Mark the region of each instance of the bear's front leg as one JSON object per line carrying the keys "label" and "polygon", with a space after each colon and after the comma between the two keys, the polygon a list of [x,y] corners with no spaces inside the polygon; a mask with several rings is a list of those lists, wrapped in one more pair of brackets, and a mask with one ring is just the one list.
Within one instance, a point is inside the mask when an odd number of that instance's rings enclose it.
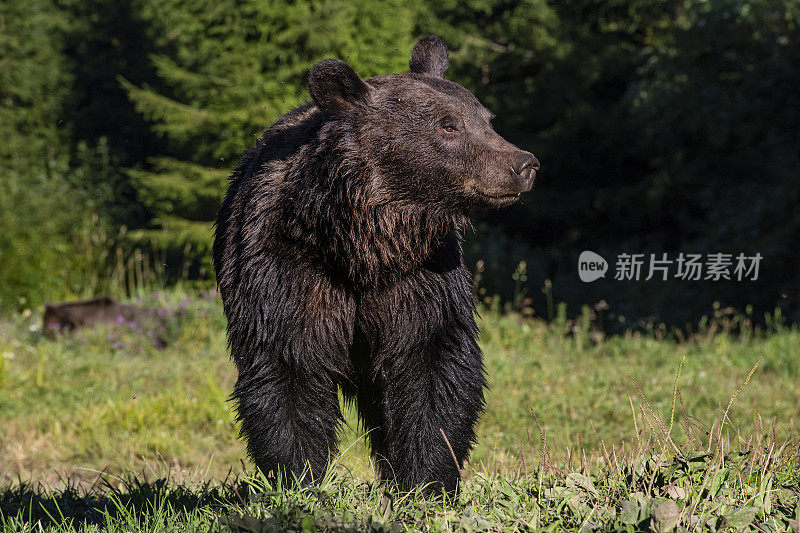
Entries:
{"label": "bear's front leg", "polygon": [[349,368],[348,349],[352,341],[354,304],[344,290],[332,284],[323,274],[294,265],[290,268],[264,261],[268,269],[258,274],[258,283],[241,284],[234,293],[223,295],[227,313],[231,352],[239,371],[233,395],[237,405],[237,414],[249,454],[256,465],[265,475],[281,473],[289,483],[295,476],[304,484],[321,479],[331,458],[337,451],[337,428],[341,418],[338,395],[338,384]]}
{"label": "bear's front leg", "polygon": [[384,479],[396,482],[400,489],[407,491],[423,485],[427,493],[441,493],[442,488],[452,494],[456,491],[461,467],[475,441],[475,426],[484,404],[485,375],[477,335],[469,274],[462,266],[443,272],[425,270],[389,289],[375,294],[361,310],[359,322],[371,351],[371,372],[362,383],[358,396],[359,409],[363,420],[371,431],[370,440]]}

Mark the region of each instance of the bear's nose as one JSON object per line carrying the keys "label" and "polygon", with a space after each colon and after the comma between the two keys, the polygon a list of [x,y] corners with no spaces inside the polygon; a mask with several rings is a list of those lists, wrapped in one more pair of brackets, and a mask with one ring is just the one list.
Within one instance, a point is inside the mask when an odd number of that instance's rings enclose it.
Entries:
{"label": "bear's nose", "polygon": [[532,184],[536,174],[540,167],[540,162],[532,153],[521,151],[515,155],[511,169],[516,176],[524,190],[529,190]]}

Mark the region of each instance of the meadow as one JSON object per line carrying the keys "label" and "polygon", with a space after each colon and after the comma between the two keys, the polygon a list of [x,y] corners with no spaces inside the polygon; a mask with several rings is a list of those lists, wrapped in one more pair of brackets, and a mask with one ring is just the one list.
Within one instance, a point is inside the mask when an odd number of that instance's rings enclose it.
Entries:
{"label": "meadow", "polygon": [[236,372],[226,353],[225,320],[216,298],[175,292],[147,294],[139,303],[161,309],[163,349],[153,342],[151,322],[124,323],[49,337],[43,333],[40,313],[27,310],[4,317],[0,323],[0,523],[5,531],[55,529],[176,531],[211,530],[494,530],[555,528],[670,531],[677,526],[685,528],[798,530],[800,379],[800,331],[773,318],[767,331],[753,330],[737,318],[705,321],[695,333],[677,340],[657,330],[605,337],[586,320],[555,319],[551,323],[482,307],[481,338],[491,387],[472,460],[463,470],[465,484],[456,501],[423,499],[417,495],[399,495],[378,483],[353,411],[345,403],[340,452],[328,476],[318,486],[303,490],[268,486],[247,461],[228,398]]}

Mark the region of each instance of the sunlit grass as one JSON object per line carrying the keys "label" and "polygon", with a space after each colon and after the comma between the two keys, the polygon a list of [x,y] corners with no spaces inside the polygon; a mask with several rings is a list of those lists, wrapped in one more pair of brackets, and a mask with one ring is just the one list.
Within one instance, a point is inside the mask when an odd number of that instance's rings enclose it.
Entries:
{"label": "sunlit grass", "polygon": [[[354,415],[346,405],[346,423],[342,429],[342,455],[319,490],[264,492],[257,479],[244,484],[230,481],[249,469],[227,397],[236,375],[226,353],[223,316],[216,300],[169,293],[150,297],[141,303],[168,310],[167,347],[159,350],[142,326],[104,327],[51,339],[42,334],[39,315],[30,312],[10,316],[0,323],[0,485],[9,487],[2,498],[4,514],[23,508],[44,519],[65,505],[106,505],[106,511],[83,523],[102,523],[124,531],[135,526],[147,530],[163,527],[221,527],[220,516],[234,516],[264,530],[279,527],[362,528],[374,523],[414,529],[485,528],[499,530],[557,523],[573,529],[589,523],[639,528],[673,517],[676,504],[685,527],[700,527],[698,520],[755,520],[794,521],[791,495],[798,493],[797,430],[800,400],[800,331],[777,327],[768,335],[698,335],[679,343],[640,333],[604,338],[577,323],[546,323],[484,310],[480,324],[491,388],[487,393],[487,409],[479,427],[479,442],[463,474],[468,483],[455,507],[411,497],[386,502],[383,485],[378,484]],[[54,504],[23,506],[33,496],[49,502],[44,486],[56,488]],[[128,507],[133,499],[152,508],[145,517]],[[14,518],[5,528],[23,527],[24,518]],[[245,497],[250,493],[268,494],[256,502]],[[156,487],[155,481],[165,476],[171,480]]]}

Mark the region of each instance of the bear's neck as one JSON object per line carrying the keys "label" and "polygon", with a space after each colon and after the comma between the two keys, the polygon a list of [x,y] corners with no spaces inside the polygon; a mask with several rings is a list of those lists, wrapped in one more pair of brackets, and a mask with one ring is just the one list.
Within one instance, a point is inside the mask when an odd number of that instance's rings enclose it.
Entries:
{"label": "bear's neck", "polygon": [[336,257],[332,258],[347,275],[349,279],[359,285],[368,287],[389,284],[411,274],[422,267],[436,255],[441,253],[440,249],[448,237],[456,237],[459,222],[456,218],[397,204],[383,204],[374,206],[364,205],[356,208],[340,227],[342,231],[335,238]]}
{"label": "bear's neck", "polygon": [[367,288],[390,284],[420,268],[436,254],[448,238],[458,240],[458,230],[465,220],[463,216],[445,212],[433,206],[425,206],[390,198],[376,191],[375,169],[354,157],[342,158],[334,154],[355,152],[342,149],[339,142],[334,148],[317,151],[316,164],[306,169],[306,177],[296,182],[289,194],[297,201],[291,203],[300,208],[292,210],[299,227],[295,235],[300,236],[305,246],[311,247],[323,263],[358,287]]}

